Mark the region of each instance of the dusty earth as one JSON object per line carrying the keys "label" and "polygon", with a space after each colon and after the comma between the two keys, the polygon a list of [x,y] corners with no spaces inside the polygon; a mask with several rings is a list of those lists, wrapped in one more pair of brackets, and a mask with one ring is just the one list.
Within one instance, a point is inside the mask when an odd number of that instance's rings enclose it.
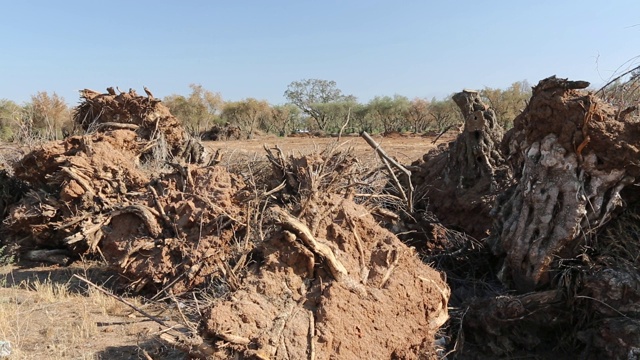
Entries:
{"label": "dusty earth", "polygon": [[[264,146],[271,148],[278,146],[286,153],[307,153],[324,148],[336,142],[337,138],[327,137],[323,138],[301,137],[266,137],[258,139],[250,140],[204,141],[205,146],[214,151],[220,149],[225,156],[223,163],[239,159],[264,156]],[[391,137],[373,136],[376,140],[388,154],[404,164],[409,164],[420,158],[430,150],[441,144],[453,140],[458,133],[452,128],[434,144],[435,136],[417,136],[412,134],[402,135],[396,135]],[[355,155],[362,160],[375,160],[375,153],[365,140],[358,136],[342,136],[340,143],[342,148],[352,148]]]}
{"label": "dusty earth", "polygon": [[[104,286],[114,281],[114,274],[97,262],[76,263],[69,267],[47,266],[36,263],[23,262],[19,264],[0,266],[0,340],[10,340],[13,352],[10,359],[45,359],[49,360],[68,359],[145,359],[145,353],[155,359],[187,360],[183,352],[168,347],[157,340],[157,333],[162,330],[159,325],[112,298],[92,290],[72,275],[78,274]],[[175,307],[150,303],[139,297],[126,297],[129,301],[174,325],[180,317]]]}

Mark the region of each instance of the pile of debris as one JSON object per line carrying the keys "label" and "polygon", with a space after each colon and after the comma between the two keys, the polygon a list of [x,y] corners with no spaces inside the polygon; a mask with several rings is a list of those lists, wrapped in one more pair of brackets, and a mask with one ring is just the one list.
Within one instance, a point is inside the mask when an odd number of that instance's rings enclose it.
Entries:
{"label": "pile of debris", "polygon": [[[552,77],[541,81],[534,89],[531,101],[514,122],[514,127],[501,139],[493,124],[492,112],[477,99],[460,101],[478,96],[471,92],[464,92],[454,97],[466,117],[465,130],[448,148],[426,155],[414,182],[428,190],[425,203],[438,217],[476,237],[481,245],[476,251],[491,259],[481,261],[482,273],[475,268],[464,281],[467,291],[470,283],[482,284],[482,289],[461,303],[452,325],[457,339],[456,348],[460,356],[515,356],[519,354],[572,353],[582,351],[586,358],[627,358],[640,349],[640,308],[636,305],[640,294],[640,262],[637,256],[640,246],[639,233],[628,231],[639,214],[636,204],[640,194],[637,189],[640,167],[636,160],[640,155],[640,123],[630,115],[633,109],[617,109],[585,89],[589,83]],[[459,263],[452,261],[443,270],[460,276]],[[455,295],[461,282],[451,281],[452,291]],[[628,205],[633,205],[614,221]]]}
{"label": "pile of debris", "polygon": [[204,283],[221,272],[232,253],[238,252],[231,240],[241,235],[247,226],[241,197],[246,186],[241,178],[220,167],[195,165],[188,162],[203,159],[202,145],[188,136],[178,122],[157,99],[137,96],[132,91],[115,95],[110,92],[106,94],[83,90],[84,102],[77,108],[76,119],[88,134],[71,137],[59,142],[50,142],[24,156],[15,166],[14,175],[30,188],[19,201],[10,208],[2,229],[11,244],[18,247],[28,258],[58,262],[64,264],[83,255],[93,255],[103,259],[126,278],[125,285],[136,291],[150,292],[170,289],[179,293]]}
{"label": "pile of debris", "polygon": [[280,151],[268,149],[262,176],[254,172],[246,176],[205,162],[201,144],[190,137],[157,98],[137,96],[133,91],[117,94],[111,89],[105,94],[85,90],[75,118],[86,134],[48,143],[26,155],[14,167],[15,179],[26,186],[24,196],[7,207],[7,215],[2,226],[5,242],[17,247],[25,257],[64,264],[83,255],[100,258],[121,275],[121,283],[131,291],[152,295],[178,296],[195,289],[216,292],[199,314],[206,343],[199,334],[192,334],[196,345],[185,347],[192,355],[246,358],[327,358],[334,354],[346,359],[369,357],[413,359],[435,354],[434,335],[448,319],[449,289],[440,274],[422,262],[416,252],[378,224],[368,209],[352,200],[364,176],[372,176],[349,151],[328,150],[298,157],[286,156]]}
{"label": "pile of debris", "polygon": [[214,125],[210,130],[206,131],[201,134],[201,140],[215,141],[240,140],[243,134],[241,129],[239,126],[235,126],[227,123],[223,125]]}

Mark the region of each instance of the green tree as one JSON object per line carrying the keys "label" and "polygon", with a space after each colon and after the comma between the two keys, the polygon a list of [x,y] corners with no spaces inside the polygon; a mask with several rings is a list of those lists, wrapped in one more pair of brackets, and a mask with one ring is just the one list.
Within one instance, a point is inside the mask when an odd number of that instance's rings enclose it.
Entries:
{"label": "green tree", "polygon": [[430,115],[437,130],[440,131],[444,130],[445,128],[449,126],[463,121],[462,116],[458,108],[451,98],[450,96],[449,98],[442,100],[437,100],[433,98],[430,105],[430,110],[429,115]]}
{"label": "green tree", "polygon": [[424,132],[427,128],[429,122],[430,116],[430,105],[429,101],[425,98],[414,98],[409,104],[406,114],[408,123],[410,123],[414,133],[420,133]]}
{"label": "green tree", "polygon": [[526,101],[531,97],[531,87],[527,81],[514,82],[509,88],[503,90],[486,87],[480,91],[480,95],[485,99],[494,111],[498,120],[505,129],[511,128],[513,125],[513,121],[518,114],[523,110],[526,105]]}
{"label": "green tree", "polygon": [[56,140],[62,137],[62,131],[63,127],[71,126],[71,113],[63,97],[57,95],[55,92],[50,95],[45,91],[31,96],[31,102],[25,105],[25,110],[32,124],[34,131],[43,138],[52,140]]}
{"label": "green tree", "polygon": [[325,118],[325,127],[321,130],[331,133],[337,133],[347,121],[348,118],[351,123],[351,115],[352,109],[358,106],[353,97],[348,97],[343,100],[329,103],[317,104],[317,109],[323,113]]}
{"label": "green tree", "polygon": [[380,96],[375,97],[367,104],[370,114],[378,124],[382,126],[384,133],[389,133],[395,131],[402,131],[402,129],[407,127],[407,113],[410,103],[408,98],[397,94],[392,97],[387,96],[379,97]]}
{"label": "green tree", "polygon": [[23,122],[24,118],[24,109],[13,101],[6,99],[0,99],[0,139],[3,141],[12,141],[20,131],[20,126]]}
{"label": "green tree", "polygon": [[335,110],[335,107],[326,104],[333,104],[346,101],[348,102],[355,101],[355,97],[343,95],[341,90],[337,88],[336,82],[332,81],[317,79],[305,79],[300,81],[295,81],[290,84],[284,95],[291,103],[295,105],[304,113],[313,119],[320,130],[326,131],[336,117],[326,112],[329,110]]}
{"label": "green tree", "polygon": [[177,117],[192,135],[198,136],[203,132],[209,130],[220,117],[223,103],[222,97],[219,93],[215,93],[205,89],[200,84],[190,84],[191,94],[187,97],[175,94],[167,96],[163,100],[164,104],[169,108],[173,115]]}
{"label": "green tree", "polygon": [[253,138],[254,133],[261,123],[266,123],[271,115],[271,109],[269,103],[264,100],[257,100],[253,98],[249,98],[235,102],[227,102],[223,105],[222,112],[222,118],[231,124],[239,126],[247,135],[247,139]]}
{"label": "green tree", "polygon": [[279,136],[286,136],[294,129],[300,127],[300,112],[299,108],[292,104],[287,104],[283,105],[276,105],[271,108],[271,122],[278,132]]}

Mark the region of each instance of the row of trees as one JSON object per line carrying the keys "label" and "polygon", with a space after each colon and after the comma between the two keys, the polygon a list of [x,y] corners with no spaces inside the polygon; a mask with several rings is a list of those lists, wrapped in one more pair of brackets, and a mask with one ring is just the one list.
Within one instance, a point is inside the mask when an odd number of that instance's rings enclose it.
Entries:
{"label": "row of trees", "polygon": [[[270,133],[282,136],[298,131],[336,133],[342,130],[347,133],[365,131],[372,133],[407,132],[421,133],[431,130],[437,131],[462,121],[460,113],[450,97],[439,99],[418,98],[410,99],[402,95],[378,96],[365,103],[359,102],[355,96],[343,94],[334,81],[314,79],[291,82],[284,94],[288,102],[283,105],[273,105],[264,100],[249,98],[237,101],[224,101],[221,94],[204,89],[201,85],[190,84],[191,93],[185,96],[176,94],[165,97],[162,101],[193,135],[201,134],[216,126],[238,126],[249,139],[257,133]],[[71,130],[71,110],[61,96],[38,91],[24,106],[7,99],[0,99],[0,139],[6,141],[38,138],[47,139],[59,139]],[[531,91],[529,84],[525,82],[517,82],[506,89],[484,88],[480,93],[494,109],[505,127],[509,128],[513,119],[524,107]]]}
{"label": "row of trees", "polygon": [[[271,105],[267,101],[249,98],[238,101],[223,102],[221,95],[204,89],[199,85],[191,85],[191,94],[187,96],[179,95],[172,95],[165,98],[164,102],[192,133],[200,134],[215,125],[225,124],[240,127],[247,137],[253,137],[256,132],[271,133],[283,136],[296,131],[317,131],[327,133],[367,131],[373,133],[407,132],[422,133],[429,130],[441,130],[453,124],[461,122],[461,115],[451,98],[439,99],[418,98],[410,99],[401,95],[375,97],[366,103],[360,103],[355,96],[343,94],[334,81],[312,79],[291,82],[284,94],[288,102],[284,105]],[[525,81],[515,83],[505,90],[488,88],[481,90],[481,94],[495,109],[504,126],[508,128],[515,117],[524,107],[531,92],[529,84]]]}

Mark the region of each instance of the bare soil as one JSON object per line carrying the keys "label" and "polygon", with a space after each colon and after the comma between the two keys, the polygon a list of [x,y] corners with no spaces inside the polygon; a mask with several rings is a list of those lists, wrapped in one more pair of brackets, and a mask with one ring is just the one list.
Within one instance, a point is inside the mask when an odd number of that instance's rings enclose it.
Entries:
{"label": "bare soil", "polygon": [[[278,146],[286,153],[309,153],[315,150],[323,149],[339,140],[339,143],[343,149],[352,148],[357,158],[364,161],[376,159],[376,155],[372,148],[360,136],[344,136],[340,139],[332,137],[319,138],[315,137],[267,137],[250,140],[206,141],[205,146],[214,151],[220,148],[224,156],[223,163],[241,158],[264,157],[264,146],[271,148]],[[449,142],[457,135],[456,131],[450,130],[434,144],[435,136],[422,136],[410,134],[402,135],[398,134],[392,137],[374,136],[376,140],[389,155],[397,159],[400,163],[409,164],[416,160],[421,159],[423,155],[440,144]]]}

